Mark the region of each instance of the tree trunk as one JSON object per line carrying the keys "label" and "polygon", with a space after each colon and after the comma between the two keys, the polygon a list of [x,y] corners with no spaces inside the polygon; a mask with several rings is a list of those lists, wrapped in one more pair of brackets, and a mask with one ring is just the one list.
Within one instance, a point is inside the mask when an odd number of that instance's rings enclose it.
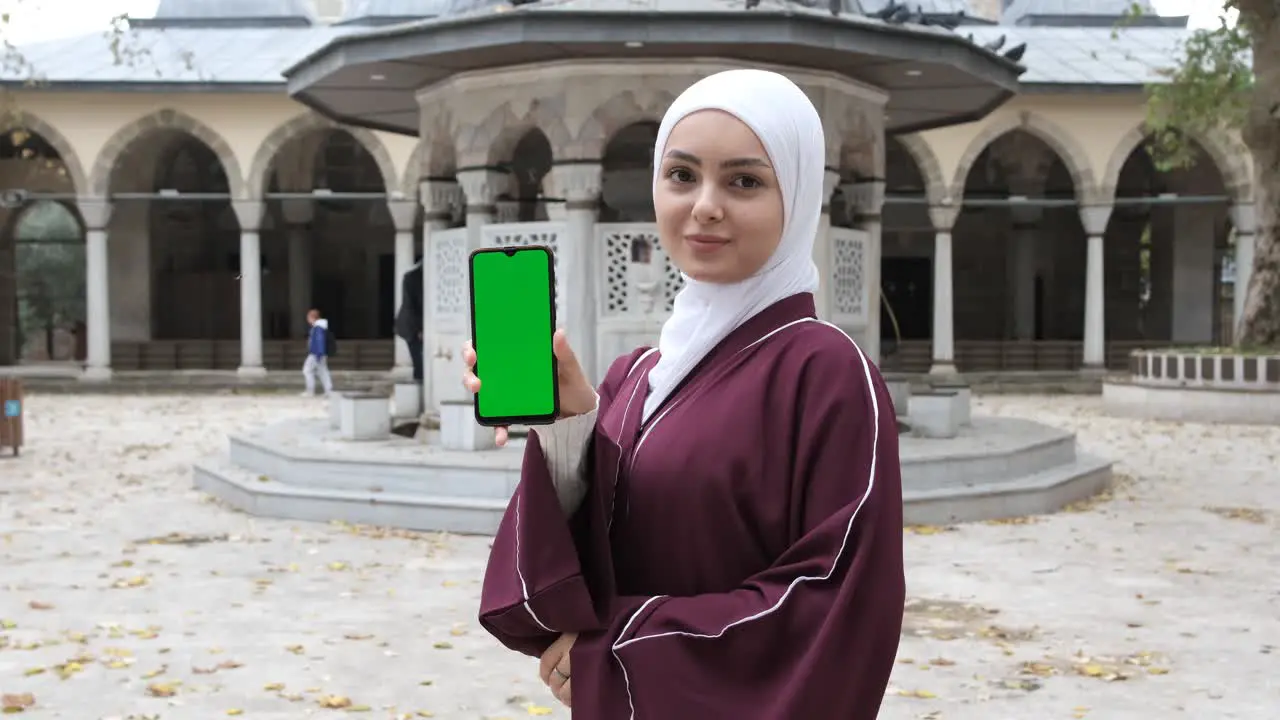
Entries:
{"label": "tree trunk", "polygon": [[1273,2],[1241,3],[1240,18],[1249,27],[1252,38],[1255,83],[1251,105],[1243,131],[1243,138],[1251,153],[1255,174],[1254,198],[1257,222],[1253,269],[1247,289],[1236,288],[1247,293],[1242,316],[1238,320],[1235,342],[1238,347],[1280,347],[1280,206],[1280,28]]}
{"label": "tree trunk", "polygon": [[1280,233],[1280,172],[1280,24],[1277,20],[1275,4],[1271,0],[1239,2],[1240,20],[1248,29],[1253,41],[1253,98],[1243,130],[1244,142],[1253,158],[1254,188],[1253,201],[1257,219],[1257,233],[1254,237],[1252,276],[1248,288],[1236,288],[1236,292],[1245,292],[1244,313],[1236,320],[1235,345],[1239,347],[1280,347]]}

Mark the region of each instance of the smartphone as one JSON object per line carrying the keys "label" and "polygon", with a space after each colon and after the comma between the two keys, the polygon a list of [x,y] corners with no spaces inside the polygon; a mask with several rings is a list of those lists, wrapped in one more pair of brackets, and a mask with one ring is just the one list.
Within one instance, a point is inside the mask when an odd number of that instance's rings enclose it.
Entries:
{"label": "smartphone", "polygon": [[482,382],[474,407],[476,422],[486,426],[550,424],[559,414],[557,370],[552,344],[555,321],[555,282],[553,253],[547,246],[530,246],[486,248],[472,252],[469,259],[472,339],[477,355],[477,364],[474,371]]}

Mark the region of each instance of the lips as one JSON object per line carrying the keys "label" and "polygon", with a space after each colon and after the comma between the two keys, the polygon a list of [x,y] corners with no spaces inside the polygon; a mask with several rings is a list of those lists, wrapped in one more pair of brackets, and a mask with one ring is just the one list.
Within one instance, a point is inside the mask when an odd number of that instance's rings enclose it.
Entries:
{"label": "lips", "polygon": [[684,239],[692,246],[697,249],[703,249],[710,250],[725,246],[730,242],[727,238],[711,235],[696,234],[698,235],[689,235]]}

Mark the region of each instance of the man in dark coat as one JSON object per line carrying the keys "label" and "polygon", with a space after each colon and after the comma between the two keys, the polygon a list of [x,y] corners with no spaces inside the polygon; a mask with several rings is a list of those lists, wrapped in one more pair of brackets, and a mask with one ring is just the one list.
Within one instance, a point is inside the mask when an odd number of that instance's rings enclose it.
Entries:
{"label": "man in dark coat", "polygon": [[413,376],[415,381],[422,384],[424,375],[423,338],[424,324],[423,301],[423,264],[419,262],[404,275],[402,281],[402,301],[397,313],[395,325],[396,334],[408,345],[413,365]]}

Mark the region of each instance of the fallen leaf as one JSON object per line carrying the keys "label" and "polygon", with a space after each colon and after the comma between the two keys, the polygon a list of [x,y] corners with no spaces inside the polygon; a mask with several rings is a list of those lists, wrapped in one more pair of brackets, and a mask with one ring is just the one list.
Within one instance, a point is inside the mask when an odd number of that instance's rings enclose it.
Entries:
{"label": "fallen leaf", "polygon": [[175,696],[182,681],[171,681],[164,683],[153,683],[147,686],[146,690],[149,695],[156,697],[162,697],[166,698]]}
{"label": "fallen leaf", "polygon": [[35,698],[33,694],[29,693],[23,693],[19,694],[6,694],[0,695],[0,711],[7,714],[21,713],[35,705]]}
{"label": "fallen leaf", "polygon": [[30,609],[41,611],[45,611],[54,609],[54,605],[48,603],[37,601],[31,601],[28,605]]}
{"label": "fallen leaf", "polygon": [[524,705],[524,708],[529,715],[534,716],[547,716],[552,714],[553,712],[552,708],[531,703]]}
{"label": "fallen leaf", "polygon": [[345,709],[352,706],[352,702],[348,697],[337,695],[327,695],[320,698],[317,702],[320,707],[328,709]]}

